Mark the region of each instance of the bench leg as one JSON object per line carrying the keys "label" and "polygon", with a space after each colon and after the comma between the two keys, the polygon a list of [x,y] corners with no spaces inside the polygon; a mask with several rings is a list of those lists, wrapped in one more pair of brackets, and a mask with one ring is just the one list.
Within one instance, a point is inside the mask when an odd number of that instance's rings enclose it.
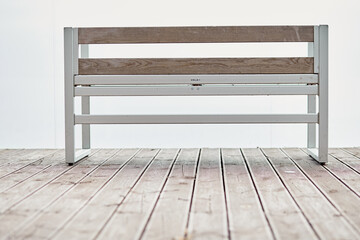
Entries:
{"label": "bench leg", "polygon": [[[318,149],[316,149],[316,123],[310,123],[308,124],[307,125],[307,152],[311,157],[317,161],[318,161]],[[310,113],[316,113],[316,95],[308,95],[307,100],[307,112]]]}
{"label": "bench leg", "polygon": [[71,116],[68,115],[70,114],[65,113],[66,117],[65,118],[65,159],[67,163],[72,164],[75,162],[75,147],[74,128],[74,124],[69,123],[71,120]]}
{"label": "bench leg", "polygon": [[[75,152],[75,135],[74,102],[74,76],[77,70],[78,48],[77,33],[77,29],[69,28],[64,28],[64,54],[65,62],[64,67],[65,71],[64,73],[65,83],[64,81],[65,91],[65,159],[67,164],[71,165],[83,158],[89,155],[90,149],[83,149],[79,151]],[[84,138],[86,139],[82,144],[90,148],[90,143],[89,138]],[[84,100],[84,105],[89,107],[89,101]],[[87,132],[85,127],[85,135],[90,133],[89,131]],[[84,107],[85,111],[88,111],[88,108]]]}
{"label": "bench leg", "polygon": [[326,163],[328,160],[328,26],[322,24],[319,28],[320,45],[319,54],[320,63],[319,68],[319,157],[318,161],[321,163]]}
{"label": "bench leg", "polygon": [[[88,124],[82,124],[82,148],[85,149],[90,149],[90,125]],[[81,99],[81,104],[82,114],[90,114],[90,97],[88,96],[82,96]],[[84,58],[89,58],[89,45],[87,44],[81,44],[80,53],[81,51],[81,57]]]}
{"label": "bench leg", "polygon": [[[308,123],[307,126],[307,148],[316,148],[316,123]],[[310,113],[316,113],[316,95],[308,95],[307,98],[307,112]]]}
{"label": "bench leg", "polygon": [[[85,149],[90,149],[90,125],[88,124],[82,124],[82,148]],[[90,97],[88,96],[83,96],[81,102],[82,100],[82,114],[90,114]]]}
{"label": "bench leg", "polygon": [[[319,90],[318,94],[319,98],[319,109],[318,113],[319,117],[318,122],[318,143],[316,144],[316,124],[308,124],[307,133],[307,153],[317,161],[322,164],[328,163],[328,26],[322,25],[318,28],[314,29],[314,45],[309,45],[309,56],[314,56],[314,69],[319,75]],[[308,96],[308,113],[312,113],[316,112],[316,96]]]}

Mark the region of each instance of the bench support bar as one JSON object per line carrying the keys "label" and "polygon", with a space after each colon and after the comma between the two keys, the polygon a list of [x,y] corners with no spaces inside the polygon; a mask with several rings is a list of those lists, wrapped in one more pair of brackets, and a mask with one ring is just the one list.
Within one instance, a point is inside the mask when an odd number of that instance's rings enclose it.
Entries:
{"label": "bench support bar", "polygon": [[214,115],[202,114],[200,115],[75,115],[75,124],[236,124],[243,123],[241,124],[268,123],[318,123],[318,114],[251,114],[253,115],[236,114]]}

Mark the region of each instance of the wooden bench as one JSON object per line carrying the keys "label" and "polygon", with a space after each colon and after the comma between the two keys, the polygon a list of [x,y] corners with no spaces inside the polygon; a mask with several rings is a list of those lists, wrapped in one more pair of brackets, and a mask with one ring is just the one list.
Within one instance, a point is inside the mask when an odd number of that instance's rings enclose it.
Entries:
{"label": "wooden bench", "polygon": [[[307,124],[307,152],[320,163],[326,163],[328,152],[328,25],[318,26],[245,26],[213,27],[163,27],[89,28],[64,28],[65,62],[65,140],[66,162],[72,164],[88,155],[90,151],[90,124],[218,124],[251,123],[298,123]],[[90,115],[90,96],[218,96],[222,95],[307,95],[307,114],[260,114],[176,115]],[[308,42],[308,57],[274,58],[111,58],[89,58],[88,44],[127,44],[150,43],[229,43],[231,42]],[[82,124],[82,150],[75,151],[74,128],[76,124]],[[80,95],[82,102],[82,115],[75,115],[73,99]],[[79,55],[79,45],[81,49],[81,59]]]}

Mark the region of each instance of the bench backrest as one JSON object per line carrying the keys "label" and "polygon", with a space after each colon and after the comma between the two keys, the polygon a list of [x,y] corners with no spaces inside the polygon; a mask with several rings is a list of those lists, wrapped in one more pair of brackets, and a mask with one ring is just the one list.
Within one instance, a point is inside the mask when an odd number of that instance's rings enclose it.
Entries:
{"label": "bench backrest", "polygon": [[[78,75],[156,75],[191,74],[311,74],[315,72],[314,65],[314,57],[296,57],[286,58],[281,58],[119,58],[93,59],[89,58],[79,59],[78,64]],[[228,26],[224,27],[132,27],[110,28],[78,28],[75,35],[78,44],[128,44],[151,43],[213,43],[258,42],[314,42],[316,39],[316,32],[317,26]]]}

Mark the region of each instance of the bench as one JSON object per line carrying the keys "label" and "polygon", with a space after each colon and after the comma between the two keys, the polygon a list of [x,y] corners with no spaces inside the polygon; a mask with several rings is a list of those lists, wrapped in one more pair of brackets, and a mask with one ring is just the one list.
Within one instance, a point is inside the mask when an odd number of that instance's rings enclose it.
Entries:
{"label": "bench", "polygon": [[[307,124],[307,153],[321,164],[327,163],[328,151],[328,25],[318,26],[232,26],[210,27],[144,27],[94,28],[64,28],[65,64],[65,147],[66,162],[70,165],[90,154],[90,124],[239,124],[243,123],[270,124],[282,123],[297,124]],[[307,113],[301,114],[235,114],[203,115],[199,114],[175,115],[90,115],[90,96],[218,96],[222,95],[307,95]],[[308,42],[308,57],[274,58],[107,58],[89,58],[89,44],[129,44],[152,43],[236,43],[288,42]],[[75,133],[74,129],[76,124],[82,124],[82,149],[75,151]],[[81,97],[81,115],[74,115],[74,99],[77,95]]]}

